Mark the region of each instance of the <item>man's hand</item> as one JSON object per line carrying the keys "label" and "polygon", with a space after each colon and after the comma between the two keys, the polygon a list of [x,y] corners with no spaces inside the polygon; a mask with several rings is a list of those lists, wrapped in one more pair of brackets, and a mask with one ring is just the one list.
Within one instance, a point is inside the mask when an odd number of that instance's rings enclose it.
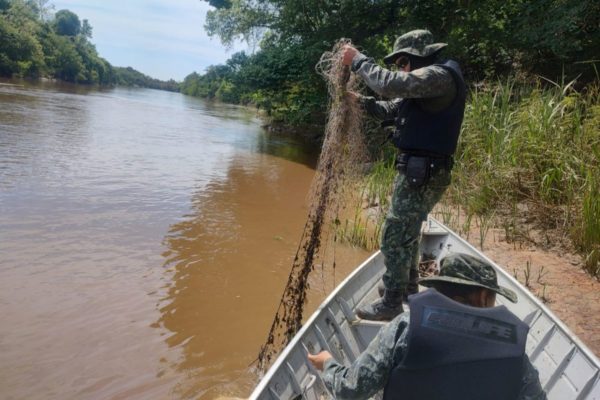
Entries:
{"label": "man's hand", "polygon": [[311,362],[314,367],[320,371],[322,371],[324,366],[324,363],[331,358],[333,358],[331,354],[327,351],[321,351],[321,352],[315,355],[313,355],[309,353],[308,356],[309,361]]}
{"label": "man's hand", "polygon": [[342,64],[345,65],[351,65],[353,59],[355,55],[359,53],[357,49],[350,45],[344,45],[342,49]]}

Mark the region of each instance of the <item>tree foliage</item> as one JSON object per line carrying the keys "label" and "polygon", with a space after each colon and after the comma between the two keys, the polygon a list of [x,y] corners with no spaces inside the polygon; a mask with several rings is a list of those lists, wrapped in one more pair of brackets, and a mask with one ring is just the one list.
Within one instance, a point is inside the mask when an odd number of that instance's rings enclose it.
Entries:
{"label": "tree foliage", "polygon": [[166,81],[162,81],[148,76],[130,67],[112,67],[115,75],[115,83],[120,86],[141,87],[170,91],[179,91],[179,83],[173,80]]}
{"label": "tree foliage", "polygon": [[80,20],[76,14],[69,10],[60,10],[53,15],[53,7],[48,0],[0,0],[0,76],[15,76],[36,78],[44,76],[77,83],[134,86],[174,91],[179,91],[179,84],[172,80],[166,82],[151,78],[131,68],[115,68],[107,61],[99,56],[95,47],[90,41],[92,34],[92,27],[87,19]]}
{"label": "tree foliage", "polygon": [[513,73],[516,68],[520,72],[542,75],[555,80],[565,74],[568,79],[584,73],[583,81],[596,78],[593,66],[581,63],[597,59],[597,50],[600,45],[600,3],[592,1],[568,0],[538,0],[533,2],[525,0],[492,0],[484,2],[439,0],[430,1],[418,0],[407,0],[403,10],[404,24],[407,28],[428,27],[436,37],[450,44],[448,53],[459,59],[467,67],[468,75],[480,79]]}
{"label": "tree foliage", "polygon": [[85,20],[81,23],[78,16],[69,10],[60,10],[52,17],[52,6],[47,6],[48,0],[5,0],[0,5],[0,66],[0,75],[5,76],[39,77],[46,76],[70,82],[85,83],[114,84],[115,80],[112,66],[105,60],[99,56],[94,45],[89,40],[92,30],[91,25]]}
{"label": "tree foliage", "polygon": [[55,15],[54,21],[53,25],[56,33],[62,36],[77,36],[81,31],[82,26],[78,16],[74,13],[69,10],[64,9],[58,11]]}
{"label": "tree foliage", "polygon": [[[207,13],[206,31],[213,36],[218,36],[226,46],[240,39],[259,47],[253,54],[236,53],[223,65],[210,66],[203,74],[193,73],[182,83],[182,90],[188,94],[235,103],[253,104],[266,110],[274,120],[295,124],[323,122],[326,93],[322,80],[314,73],[314,66],[322,53],[341,37],[348,37],[368,55],[380,60],[390,50],[396,35],[411,29],[422,28],[430,29],[438,40],[449,43],[446,54],[460,61],[469,80],[476,81],[514,73],[542,75],[553,80],[578,78],[581,83],[597,78],[598,50],[600,46],[600,2],[569,0],[491,0],[484,2],[465,0],[327,0],[205,0],[214,8]],[[70,10],[60,10],[53,15],[49,0],[0,0],[0,74],[32,77],[45,76],[81,83],[123,84],[176,90],[177,83],[157,81],[132,69],[119,69],[118,75],[110,64],[99,56],[91,41],[93,27]]]}
{"label": "tree foliage", "polygon": [[0,20],[0,58],[0,75],[10,75],[15,73],[19,73],[24,76],[36,76],[44,67],[44,55],[41,47],[34,34],[24,29],[20,30],[1,17]]}
{"label": "tree foliage", "polygon": [[333,41],[352,32],[353,40],[357,41],[387,31],[390,26],[394,26],[396,15],[400,7],[399,2],[394,0],[337,0],[331,1],[309,0],[230,0],[226,4],[208,12],[206,27],[208,34],[219,36],[224,44],[229,45],[236,39],[244,39],[248,40],[260,38],[267,30],[283,41],[293,39],[307,43],[318,41]]}
{"label": "tree foliage", "polygon": [[219,37],[227,47],[237,40],[244,40],[260,48],[253,54],[237,53],[223,66],[212,66],[203,74],[194,73],[188,76],[182,85],[184,93],[231,102],[252,103],[265,110],[276,120],[291,124],[323,122],[326,99],[325,87],[314,71],[314,66],[323,52],[330,49],[336,40],[343,37],[349,38],[368,55],[380,61],[391,49],[396,36],[408,30],[422,28],[431,30],[438,41],[450,44],[444,54],[458,60],[463,66],[468,80],[476,81],[510,75],[542,75],[551,79],[571,79],[578,76],[583,84],[598,77],[595,67],[599,61],[596,53],[600,45],[600,3],[592,1],[568,0],[490,0],[485,2],[466,0],[327,0],[204,0],[214,7],[207,15],[205,28],[210,35]]}

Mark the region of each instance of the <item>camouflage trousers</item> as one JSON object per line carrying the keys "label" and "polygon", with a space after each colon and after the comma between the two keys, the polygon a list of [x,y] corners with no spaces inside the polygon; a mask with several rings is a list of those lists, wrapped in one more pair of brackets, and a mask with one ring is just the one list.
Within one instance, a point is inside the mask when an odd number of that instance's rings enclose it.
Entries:
{"label": "camouflage trousers", "polygon": [[432,171],[431,176],[427,183],[417,188],[410,186],[402,172],[397,175],[395,179],[391,205],[382,228],[381,251],[384,256],[386,271],[383,276],[383,282],[387,290],[404,291],[409,283],[410,269],[418,277],[418,266],[420,234],[421,225],[435,205],[440,199],[451,182],[451,172],[442,168]]}

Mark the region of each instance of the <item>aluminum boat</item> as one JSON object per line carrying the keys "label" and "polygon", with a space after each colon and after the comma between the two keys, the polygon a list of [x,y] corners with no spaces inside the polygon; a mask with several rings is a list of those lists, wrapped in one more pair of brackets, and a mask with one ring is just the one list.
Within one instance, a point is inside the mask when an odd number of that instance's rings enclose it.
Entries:
{"label": "aluminum boat", "polygon": [[[384,271],[383,256],[378,251],[350,274],[327,298],[313,314],[289,344],[282,352],[251,394],[250,399],[270,400],[305,399],[332,399],[318,373],[307,360],[307,352],[315,353],[327,349],[339,362],[349,364],[364,350],[385,323],[362,320],[356,317],[354,309],[364,302],[371,302],[378,296],[377,286]],[[512,303],[501,296],[497,296],[497,304],[502,304],[530,326],[526,349],[531,361],[539,371],[541,383],[550,400],[600,400],[600,361],[550,310],[513,277],[487,257],[440,222],[430,217],[423,227],[420,252],[422,256],[438,265],[440,259],[452,252],[468,253],[486,260],[492,264],[497,271],[499,284],[515,291],[520,299],[517,304]]]}

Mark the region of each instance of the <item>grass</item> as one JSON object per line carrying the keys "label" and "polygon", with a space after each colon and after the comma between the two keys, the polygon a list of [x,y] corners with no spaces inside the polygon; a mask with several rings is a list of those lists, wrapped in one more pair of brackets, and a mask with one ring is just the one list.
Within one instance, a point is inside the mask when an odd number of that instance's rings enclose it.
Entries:
{"label": "grass", "polygon": [[396,173],[394,166],[395,159],[392,154],[388,154],[374,163],[370,171],[358,185],[361,189],[351,192],[360,194],[350,200],[350,210],[351,216],[338,223],[336,236],[340,242],[349,244],[371,250],[377,249],[379,245],[379,239],[384,219],[389,206],[393,184]]}
{"label": "grass", "polygon": [[[472,90],[467,105],[453,176],[453,183],[439,206],[443,222],[464,233],[469,230],[473,218],[479,222],[481,245],[492,223],[505,228],[508,240],[527,235],[530,227],[559,233],[559,237],[567,238],[585,259],[585,267],[590,274],[600,277],[600,83],[596,82],[579,91],[575,91],[573,82],[551,82],[540,79],[534,84],[526,84],[510,79],[503,82],[480,85]],[[368,205],[378,208],[378,219],[371,221],[355,217],[353,223],[363,225],[365,235],[378,233],[389,202],[394,171],[393,164],[387,160],[377,162],[365,181],[364,198]],[[361,243],[370,242],[369,247],[378,242],[377,237],[369,239],[361,238]],[[379,229],[368,228],[369,222]],[[358,229],[348,224],[349,231]]]}
{"label": "grass", "polygon": [[485,215],[496,213],[499,225],[503,226],[508,238],[515,238],[518,232],[526,232],[529,228],[524,224],[532,224],[540,229],[560,232],[572,242],[586,259],[585,268],[593,275],[598,276],[600,267],[600,166],[600,98],[598,85],[593,85],[580,92],[573,90],[573,82],[548,84],[540,80],[535,86],[522,85],[510,80],[490,86],[480,86],[473,91],[466,110],[454,175],[454,183],[444,201],[460,203],[467,215],[475,214],[480,222]]}

